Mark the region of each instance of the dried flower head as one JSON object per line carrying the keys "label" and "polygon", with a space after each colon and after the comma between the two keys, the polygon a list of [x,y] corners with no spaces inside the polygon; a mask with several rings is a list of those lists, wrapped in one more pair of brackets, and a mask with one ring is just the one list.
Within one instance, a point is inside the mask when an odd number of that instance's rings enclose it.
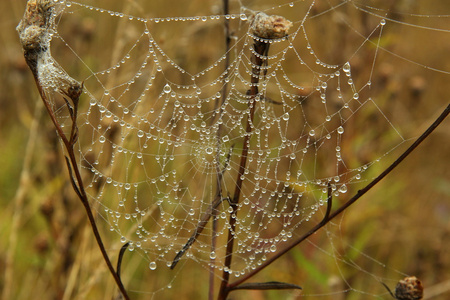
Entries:
{"label": "dried flower head", "polygon": [[254,35],[261,38],[268,39],[274,39],[286,37],[290,28],[294,25],[288,20],[281,16],[273,15],[268,15],[262,12],[259,12],[250,18],[251,24],[251,30]]}
{"label": "dried flower head", "polygon": [[410,276],[410,277],[403,278],[405,279],[399,281],[395,289],[395,298],[398,300],[419,300],[423,298],[423,288],[422,284],[420,280],[414,276]]}
{"label": "dried flower head", "polygon": [[49,27],[51,23],[51,19],[55,5],[54,1],[46,0],[30,0],[27,4],[26,10],[22,19],[16,29],[19,33],[19,37],[23,46],[24,50],[40,50],[41,47],[46,44],[47,34]]}
{"label": "dried flower head", "polygon": [[54,0],[29,0],[24,15],[17,28],[24,52],[25,59],[33,74],[43,90],[61,93],[68,96],[73,100],[79,97],[83,88],[82,84],[69,76],[64,70],[54,59],[51,55],[50,46],[52,37],[56,31],[55,18],[63,11],[64,7],[61,2],[56,3]]}

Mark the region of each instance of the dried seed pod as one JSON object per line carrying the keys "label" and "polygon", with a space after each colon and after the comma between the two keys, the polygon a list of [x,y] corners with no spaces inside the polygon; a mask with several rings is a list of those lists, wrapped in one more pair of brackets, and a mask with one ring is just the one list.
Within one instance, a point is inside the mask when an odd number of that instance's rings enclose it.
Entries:
{"label": "dried seed pod", "polygon": [[57,3],[53,0],[29,0],[24,15],[17,28],[24,52],[25,59],[35,77],[44,91],[58,92],[67,95],[73,100],[78,98],[82,91],[82,84],[70,77],[56,61],[51,57],[50,44],[53,35],[56,30],[55,18],[65,9],[63,3]]}
{"label": "dried seed pod", "polygon": [[422,284],[420,280],[414,276],[410,276],[403,279],[399,281],[395,289],[395,298],[398,300],[419,300],[423,298],[423,288]]}
{"label": "dried seed pod", "polygon": [[51,24],[51,18],[54,14],[53,10],[56,7],[54,2],[49,0],[30,0],[27,4],[26,10],[22,19],[16,29],[19,33],[20,40],[25,51],[30,50],[47,50],[41,48],[46,48],[48,39],[48,31]]}
{"label": "dried seed pod", "polygon": [[286,37],[290,28],[291,28],[293,23],[281,16],[273,15],[268,15],[262,12],[259,12],[251,18],[251,30],[254,35],[261,38],[268,39],[274,39]]}
{"label": "dried seed pod", "polygon": [[43,37],[46,31],[46,29],[42,27],[34,25],[29,25],[19,32],[19,37],[22,44],[24,51],[38,50],[36,51],[45,50],[40,47],[44,44]]}

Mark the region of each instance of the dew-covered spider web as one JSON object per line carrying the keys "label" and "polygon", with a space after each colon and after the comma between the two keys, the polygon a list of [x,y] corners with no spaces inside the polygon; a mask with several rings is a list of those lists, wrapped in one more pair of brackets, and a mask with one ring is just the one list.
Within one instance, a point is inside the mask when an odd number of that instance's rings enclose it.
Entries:
{"label": "dew-covered spider web", "polygon": [[[379,162],[391,161],[418,134],[425,117],[414,127],[396,114],[411,104],[395,100],[402,88],[392,90],[386,82],[396,72],[391,65],[394,59],[404,65],[448,76],[450,65],[424,63],[418,57],[396,49],[395,44],[407,30],[449,38],[449,28],[442,28],[439,21],[448,20],[449,4],[442,4],[441,9],[421,11],[421,4],[414,1],[230,1],[230,13],[224,14],[221,1],[56,1],[54,24],[50,31],[53,59],[48,61],[51,66],[41,72],[43,85],[50,90],[69,75],[84,84],[78,115],[79,139],[76,145],[89,199],[108,229],[116,234],[119,245],[129,242],[128,249],[140,254],[151,272],[173,268],[173,276],[147,291],[151,294],[170,286],[175,277],[183,273],[183,265],[193,261],[205,269],[215,268],[219,279],[224,268],[228,235],[231,229],[234,237],[233,262],[227,271],[236,279],[250,272],[318,222],[323,215],[330,185],[335,206],[341,204],[377,174]],[[256,36],[254,31],[258,16],[282,16],[288,23],[286,35],[274,38]],[[319,250],[339,263],[374,277],[340,254],[337,248]],[[53,106],[59,120],[69,128],[70,120],[64,101],[55,100]],[[338,292],[357,291],[367,297],[372,296],[348,283]],[[422,104],[427,118],[441,106]],[[331,245],[341,234],[329,229],[326,233]],[[267,44],[263,55],[255,50],[255,43]],[[418,94],[423,87],[419,77],[413,84]],[[375,264],[386,267],[374,258],[367,256]],[[51,68],[66,70],[56,74]],[[387,293],[380,287],[378,295]]]}

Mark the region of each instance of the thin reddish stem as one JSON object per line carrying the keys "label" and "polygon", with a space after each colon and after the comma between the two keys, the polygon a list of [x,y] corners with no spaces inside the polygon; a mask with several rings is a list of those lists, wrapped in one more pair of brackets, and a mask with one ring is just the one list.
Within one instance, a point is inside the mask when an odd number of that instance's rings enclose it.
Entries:
{"label": "thin reddish stem", "polygon": [[245,172],[250,140],[253,124],[252,125],[256,104],[255,100],[258,95],[258,86],[261,69],[264,62],[264,56],[267,52],[269,44],[263,41],[255,40],[254,43],[253,66],[252,71],[251,86],[248,94],[249,96],[249,105],[250,111],[247,119],[246,132],[244,139],[239,168],[237,176],[235,189],[233,198],[230,203],[233,209],[230,215],[229,221],[230,227],[228,234],[225,260],[218,300],[225,300],[230,291],[228,285],[232,259],[235,235],[236,220],[238,209],[238,205],[242,188],[243,178]]}

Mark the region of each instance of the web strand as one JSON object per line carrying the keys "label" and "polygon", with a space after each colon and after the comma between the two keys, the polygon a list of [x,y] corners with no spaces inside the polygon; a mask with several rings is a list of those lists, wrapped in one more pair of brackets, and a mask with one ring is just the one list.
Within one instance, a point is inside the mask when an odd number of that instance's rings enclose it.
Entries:
{"label": "web strand", "polygon": [[[378,76],[384,55],[391,54],[411,63],[448,76],[448,71],[418,63],[391,50],[384,42],[390,24],[431,30],[444,36],[448,30],[408,23],[382,16],[385,10],[364,6],[352,1],[297,1],[278,4],[266,0],[258,10],[292,19],[292,27],[287,36],[272,38],[256,35],[254,25],[262,14],[244,1],[236,1],[230,14],[217,13],[191,16],[148,15],[146,3],[114,8],[114,4],[101,1],[56,1],[62,12],[61,22],[53,25],[50,40],[59,42],[69,49],[83,68],[84,102],[79,111],[79,158],[85,172],[88,196],[111,231],[117,233],[120,243],[128,243],[128,250],[139,252],[147,262],[150,270],[172,269],[193,260],[205,268],[222,272],[221,279],[231,276],[239,277],[252,271],[302,233],[324,211],[329,187],[336,201],[344,201],[359,185],[373,177],[370,169],[406,143],[410,136],[393,114],[389,103],[375,85],[384,85]],[[91,21],[93,17],[110,21],[116,36],[110,39],[97,32],[91,33],[105,48],[89,54],[61,28],[76,15]],[[39,71],[42,85],[53,93],[56,84],[73,80],[51,55]],[[324,252],[338,263],[344,263],[363,272],[352,260],[339,257],[339,251],[332,242],[332,249]],[[57,119],[68,125],[71,117],[62,109],[65,103],[52,102]],[[227,29],[227,45],[223,50],[223,23],[225,19],[231,29]],[[354,14],[361,14],[365,24],[354,24]],[[346,281],[344,291],[354,290],[364,294]],[[234,261],[229,269],[227,262],[232,256]],[[327,231],[330,241],[336,237]]]}

